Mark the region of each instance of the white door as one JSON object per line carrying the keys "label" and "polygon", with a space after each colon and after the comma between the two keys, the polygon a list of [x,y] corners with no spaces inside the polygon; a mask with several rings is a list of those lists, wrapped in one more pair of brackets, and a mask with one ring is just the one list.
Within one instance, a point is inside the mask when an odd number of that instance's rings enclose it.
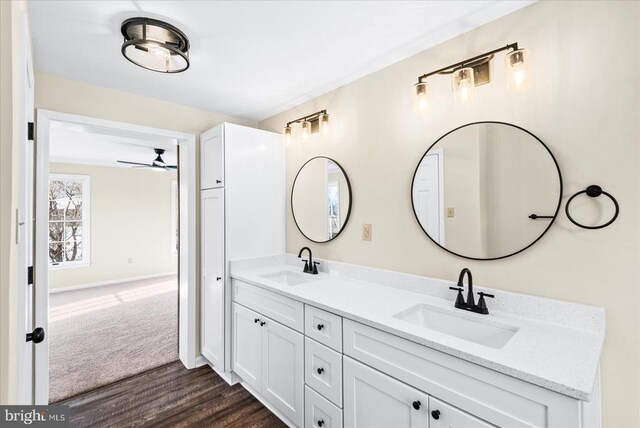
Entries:
{"label": "white door", "polygon": [[373,428],[395,428],[399,427],[424,428],[429,427],[429,399],[428,395],[345,356],[343,364],[344,378],[344,427]]}
{"label": "white door", "polygon": [[33,404],[35,399],[34,394],[34,346],[43,347],[47,346],[38,340],[42,337],[37,334],[30,336],[32,340],[27,341],[27,334],[33,334],[35,329],[33,317],[34,316],[33,273],[34,181],[34,143],[29,134],[29,128],[34,134],[34,78],[29,39],[28,24],[26,14],[22,13],[20,19],[20,48],[19,52],[20,82],[20,91],[18,95],[23,102],[20,121],[19,172],[19,207],[16,213],[16,243],[18,247],[18,282],[17,286],[19,314],[18,335],[18,404]]}
{"label": "white door", "polygon": [[429,407],[431,418],[431,428],[489,428],[493,426],[458,409],[434,398],[430,396],[429,401]]}
{"label": "white door", "polygon": [[304,392],[304,380],[303,365],[304,358],[303,335],[291,329],[269,319],[265,319],[266,323],[262,326],[263,330],[262,351],[262,396],[298,426],[303,426]]}
{"label": "white door", "polygon": [[265,322],[259,314],[248,309],[243,306],[233,303],[232,309],[233,341],[233,371],[238,375],[249,385],[256,391],[260,393],[262,377],[261,373],[262,369],[261,361],[262,355],[262,334],[263,330],[260,325],[260,322]]}
{"label": "white door", "polygon": [[201,353],[213,365],[224,371],[224,360],[225,280],[225,255],[224,188],[202,191],[201,206],[201,285],[202,289],[201,300],[202,315],[201,334]]}
{"label": "white door", "polygon": [[444,200],[443,177],[442,165],[443,163],[443,153],[442,149],[437,149],[428,152],[420,164],[416,173],[413,190],[413,197],[414,207],[417,216],[423,228],[429,235],[432,239],[441,245],[444,245],[444,209],[443,204]]}
{"label": "white door", "polygon": [[206,189],[224,187],[224,124],[221,124],[203,133],[200,138],[201,156],[201,189]]}

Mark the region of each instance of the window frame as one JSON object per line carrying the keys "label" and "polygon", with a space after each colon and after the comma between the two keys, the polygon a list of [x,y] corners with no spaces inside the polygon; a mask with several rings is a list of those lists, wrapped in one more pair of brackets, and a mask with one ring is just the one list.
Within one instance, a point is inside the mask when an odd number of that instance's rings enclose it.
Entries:
{"label": "window frame", "polygon": [[[87,267],[91,265],[91,227],[90,223],[91,213],[91,197],[90,176],[86,175],[59,173],[49,173],[48,186],[50,190],[51,181],[69,181],[74,180],[82,182],[82,229],[82,246],[83,258],[79,261],[69,261],[61,262],[55,265],[49,259],[48,266],[49,270],[61,270],[74,268]],[[52,221],[51,220],[47,219],[47,229]],[[47,243],[48,245],[52,242],[48,239]]]}

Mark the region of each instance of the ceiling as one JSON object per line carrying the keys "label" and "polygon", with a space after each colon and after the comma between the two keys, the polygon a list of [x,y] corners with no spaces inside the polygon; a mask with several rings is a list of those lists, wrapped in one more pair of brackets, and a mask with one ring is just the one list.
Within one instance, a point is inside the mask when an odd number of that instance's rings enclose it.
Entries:
{"label": "ceiling", "polygon": [[[101,86],[249,119],[262,120],[467,31],[528,5],[534,1],[190,1],[80,1],[30,0],[29,9],[36,70]],[[120,26],[123,20],[136,16],[144,16],[166,20],[186,33],[191,43],[190,57],[191,66],[186,72],[173,75],[151,72],[129,63],[119,52],[122,41]]]}
{"label": "ceiling", "polygon": [[51,121],[49,157],[51,162],[57,162],[131,168],[132,166],[118,163],[117,160],[123,160],[144,163],[151,163],[156,157],[153,148],[160,148],[166,150],[162,157],[167,164],[174,166],[177,162],[177,148],[175,139],[127,132],[111,129],[65,122]]}

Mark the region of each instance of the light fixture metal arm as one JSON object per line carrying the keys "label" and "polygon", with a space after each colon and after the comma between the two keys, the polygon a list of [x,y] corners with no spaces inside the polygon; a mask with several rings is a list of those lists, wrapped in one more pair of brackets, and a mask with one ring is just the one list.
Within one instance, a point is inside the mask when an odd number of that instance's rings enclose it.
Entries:
{"label": "light fixture metal arm", "polygon": [[488,57],[500,52],[507,50],[518,50],[518,43],[516,42],[487,52],[462,61],[439,69],[422,75],[418,77],[418,83],[422,83],[427,77],[460,68],[465,65],[468,65],[477,61]]}
{"label": "light fixture metal arm", "polygon": [[287,122],[287,126],[290,126],[291,124],[298,123],[305,121],[309,119],[315,119],[319,117],[319,116],[323,114],[327,114],[327,113],[326,109],[324,109],[308,115],[307,115],[291,121]]}

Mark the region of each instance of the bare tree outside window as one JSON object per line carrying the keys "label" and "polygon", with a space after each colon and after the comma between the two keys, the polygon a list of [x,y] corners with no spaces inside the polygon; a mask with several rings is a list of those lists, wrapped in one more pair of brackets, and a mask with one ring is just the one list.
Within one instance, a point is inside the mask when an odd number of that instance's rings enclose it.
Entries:
{"label": "bare tree outside window", "polygon": [[49,181],[49,258],[51,265],[60,265],[85,261],[85,255],[84,246],[86,242],[85,236],[86,232],[85,227],[87,215],[85,205],[87,199],[88,177],[67,176],[52,175]]}

